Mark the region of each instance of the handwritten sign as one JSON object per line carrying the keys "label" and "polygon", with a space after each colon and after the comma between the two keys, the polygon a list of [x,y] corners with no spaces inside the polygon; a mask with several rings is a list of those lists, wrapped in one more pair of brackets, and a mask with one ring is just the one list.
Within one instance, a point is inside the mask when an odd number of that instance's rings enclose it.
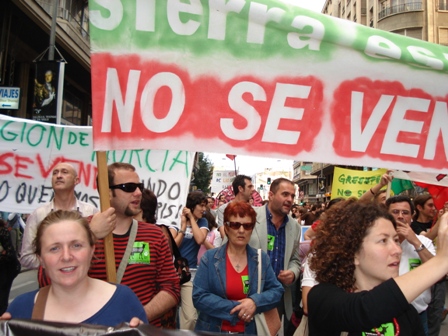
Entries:
{"label": "handwritten sign", "polygon": [[89,0],[93,93],[94,145],[96,150],[127,149],[142,147],[194,150],[291,159],[304,161],[377,167],[437,173],[448,168],[448,47],[390,33],[310,11],[274,0],[195,1],[117,1]]}
{"label": "handwritten sign", "polygon": [[379,183],[383,174],[388,171],[385,169],[380,169],[373,171],[367,171],[353,170],[335,167],[333,180],[331,197],[332,199],[341,197],[345,198],[354,197],[360,197],[373,186]]}
{"label": "handwritten sign", "polygon": [[[53,168],[62,161],[71,163],[77,171],[80,183],[75,187],[75,193],[78,199],[92,204],[99,208],[99,199],[96,182],[97,169],[95,153],[93,153],[91,127],[62,126],[43,123],[22,119],[12,118],[0,115],[0,141],[2,145],[0,151],[0,208],[4,211],[23,213],[29,213],[39,206],[53,198],[53,193],[51,185],[51,177]],[[153,191],[158,198],[158,222],[177,225],[179,221],[179,213],[185,203],[188,192],[195,152],[168,150],[133,149],[129,150],[108,152],[108,162],[124,162],[133,164],[145,186]]]}

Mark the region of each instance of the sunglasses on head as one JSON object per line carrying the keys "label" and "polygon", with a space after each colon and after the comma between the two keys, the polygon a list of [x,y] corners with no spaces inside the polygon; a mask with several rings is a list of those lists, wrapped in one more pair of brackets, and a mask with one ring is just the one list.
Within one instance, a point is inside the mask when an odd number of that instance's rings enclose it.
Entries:
{"label": "sunglasses on head", "polygon": [[111,189],[119,189],[125,192],[129,192],[127,193],[133,192],[138,188],[141,190],[139,191],[143,191],[144,187],[143,183],[138,183],[128,182],[130,183],[126,183],[114,185],[109,187]]}
{"label": "sunglasses on head", "polygon": [[238,230],[242,225],[244,229],[248,231],[253,229],[255,225],[254,223],[249,223],[231,222],[226,222],[225,224],[229,227],[234,230]]}

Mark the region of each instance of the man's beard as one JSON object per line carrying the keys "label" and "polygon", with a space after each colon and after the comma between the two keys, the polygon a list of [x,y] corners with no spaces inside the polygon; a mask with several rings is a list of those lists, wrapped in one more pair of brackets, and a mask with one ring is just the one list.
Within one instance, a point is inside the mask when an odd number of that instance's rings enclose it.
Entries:
{"label": "man's beard", "polygon": [[131,210],[129,206],[127,207],[126,208],[124,214],[129,217],[133,217],[133,216],[138,214],[140,212],[140,208],[139,210]]}

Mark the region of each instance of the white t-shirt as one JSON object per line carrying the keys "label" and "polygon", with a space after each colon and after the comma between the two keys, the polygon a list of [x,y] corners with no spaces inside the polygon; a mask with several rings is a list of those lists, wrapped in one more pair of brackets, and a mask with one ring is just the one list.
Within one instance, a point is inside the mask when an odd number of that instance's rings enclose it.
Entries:
{"label": "white t-shirt", "polygon": [[301,287],[307,286],[305,287],[313,287],[319,283],[315,280],[315,273],[310,269],[308,259],[309,261],[310,256],[310,254],[304,261],[302,265],[303,267],[303,276],[301,284]]}
{"label": "white t-shirt", "polygon": [[[413,245],[406,240],[401,243],[402,250],[402,254],[400,262],[399,275],[402,275],[410,271],[414,268],[418,266],[422,263],[420,258]],[[426,310],[431,300],[431,288],[428,288],[414,300],[411,304],[414,306],[418,313],[420,313]],[[435,255],[436,253],[434,245],[430,239],[421,235],[417,235],[417,237],[426,247],[431,254]]]}

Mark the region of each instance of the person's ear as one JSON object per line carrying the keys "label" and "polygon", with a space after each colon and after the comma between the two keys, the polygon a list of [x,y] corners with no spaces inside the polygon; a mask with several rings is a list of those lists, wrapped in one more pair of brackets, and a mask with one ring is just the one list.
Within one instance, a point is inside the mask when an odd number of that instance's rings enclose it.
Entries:
{"label": "person's ear", "polygon": [[37,256],[42,267],[43,269],[47,268],[45,266],[45,264],[41,256],[37,255]]}
{"label": "person's ear", "polygon": [[359,266],[360,265],[359,258],[359,253],[357,253],[359,252],[355,253],[354,258],[354,264],[355,266]]}

